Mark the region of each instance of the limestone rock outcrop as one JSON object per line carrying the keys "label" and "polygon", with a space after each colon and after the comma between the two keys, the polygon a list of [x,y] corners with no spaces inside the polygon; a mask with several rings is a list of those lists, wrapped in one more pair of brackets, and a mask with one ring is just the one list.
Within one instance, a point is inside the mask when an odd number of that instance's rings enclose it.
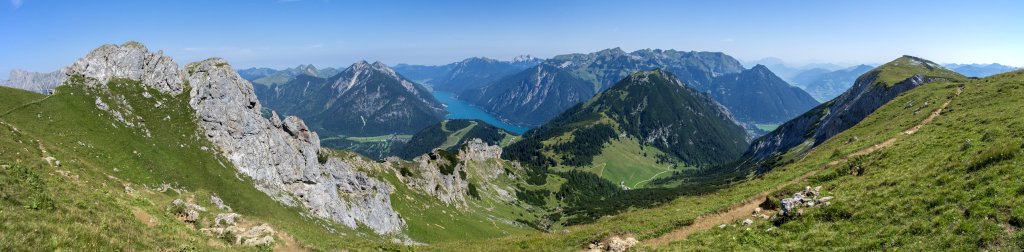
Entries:
{"label": "limestone rock outcrop", "polygon": [[163,51],[151,52],[144,46],[137,42],[127,42],[120,46],[109,44],[98,47],[63,70],[67,76],[82,75],[87,78],[86,84],[92,86],[103,86],[111,80],[117,78],[122,78],[140,81],[145,85],[155,88],[162,92],[176,95],[182,93],[184,86],[183,72],[179,70],[178,64],[170,57],[163,55]]}
{"label": "limestone rock outcrop", "polygon": [[506,173],[506,163],[499,161],[502,150],[500,146],[487,144],[480,139],[471,139],[462,146],[457,154],[438,149],[430,153],[422,155],[414,159],[411,171],[399,171],[400,179],[409,187],[435,197],[447,204],[453,204],[457,206],[465,206],[466,198],[469,193],[470,178],[474,177],[480,184],[474,185],[483,190],[494,191],[497,199],[509,202],[515,201],[514,188],[503,188],[490,182],[503,176],[514,178],[515,175]]}
{"label": "limestone rock outcrop", "polygon": [[[331,158],[321,161],[320,139],[316,133],[308,129],[304,122],[296,117],[288,117],[282,120],[274,113],[272,121],[261,117],[261,105],[257,99],[251,83],[241,78],[224,59],[214,58],[189,64],[183,70],[170,58],[160,52],[152,53],[139,43],[131,42],[122,45],[106,45],[94,50],[65,69],[67,76],[85,76],[85,85],[102,89],[111,79],[122,78],[138,81],[161,92],[177,96],[184,94],[195,114],[201,132],[239,172],[252,178],[257,188],[283,204],[304,207],[314,216],[340,223],[353,228],[361,223],[379,234],[396,233],[404,227],[404,222],[392,208],[389,196],[393,189],[387,184],[372,178],[341,159]],[[190,87],[189,93],[183,94]]]}
{"label": "limestone rock outcrop", "polygon": [[405,224],[391,207],[389,195],[392,191],[387,184],[371,178],[343,161],[332,158],[321,164],[318,159],[320,152],[320,141],[316,132],[310,131],[302,120],[293,116],[281,120],[276,117],[270,120],[260,117],[261,106],[250,83],[241,78],[223,59],[214,58],[190,64],[186,67],[187,79],[192,87],[190,104],[195,110],[200,123],[210,141],[221,149],[223,155],[233,162],[238,170],[256,180],[260,189],[287,204],[300,204],[319,217],[333,220],[354,228],[359,223],[366,225],[378,233],[392,233],[400,230]]}

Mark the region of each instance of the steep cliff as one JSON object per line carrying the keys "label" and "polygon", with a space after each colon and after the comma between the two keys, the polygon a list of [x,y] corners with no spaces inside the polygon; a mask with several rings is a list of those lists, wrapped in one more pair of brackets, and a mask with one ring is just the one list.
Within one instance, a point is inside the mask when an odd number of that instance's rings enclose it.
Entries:
{"label": "steep cliff", "polygon": [[[113,92],[106,86],[113,80],[124,79],[138,81],[142,85],[178,99],[187,99],[196,116],[201,132],[239,172],[252,178],[257,188],[284,204],[303,207],[315,216],[336,222],[355,229],[359,223],[381,234],[399,232],[405,224],[390,206],[390,188],[387,184],[371,178],[351,165],[339,159],[321,159],[318,134],[309,130],[301,119],[289,117],[282,121],[275,114],[270,121],[260,116],[261,106],[254,93],[252,85],[243,79],[222,59],[210,59],[189,64],[183,70],[169,57],[150,52],[141,44],[130,42],[123,45],[105,45],[95,50],[65,69],[67,76],[74,78],[91,89],[104,93]],[[112,103],[97,98],[97,107],[118,107],[116,111],[130,120],[131,107],[119,107],[116,99]],[[142,96],[154,96],[145,92]]]}

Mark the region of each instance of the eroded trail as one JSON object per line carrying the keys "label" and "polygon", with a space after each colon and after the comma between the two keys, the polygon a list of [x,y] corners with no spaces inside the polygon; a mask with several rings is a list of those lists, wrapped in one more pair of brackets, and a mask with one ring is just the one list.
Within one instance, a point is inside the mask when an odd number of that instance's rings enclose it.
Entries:
{"label": "eroded trail", "polygon": [[844,162],[855,157],[869,154],[892,145],[901,137],[914,134],[924,126],[933,121],[944,111],[954,98],[958,97],[963,92],[962,88],[958,88],[953,97],[948,100],[926,118],[900,134],[881,142],[865,148],[828,163],[820,169],[813,170],[800,176],[778,185],[767,191],[760,193],[745,200],[729,207],[726,211],[699,217],[694,220],[693,224],[679,228],[659,237],[643,241],[644,244],[653,245],[664,245],[674,241],[683,240],[690,235],[700,231],[706,230],[722,224],[731,223],[742,218],[750,218],[752,213],[760,204],[766,200],[768,195],[787,186],[800,182],[821,171]]}
{"label": "eroded trail", "polygon": [[47,96],[18,106],[11,109],[0,114],[0,118],[8,115],[20,109],[27,107],[31,105],[40,103],[52,97],[52,95],[47,95]]}

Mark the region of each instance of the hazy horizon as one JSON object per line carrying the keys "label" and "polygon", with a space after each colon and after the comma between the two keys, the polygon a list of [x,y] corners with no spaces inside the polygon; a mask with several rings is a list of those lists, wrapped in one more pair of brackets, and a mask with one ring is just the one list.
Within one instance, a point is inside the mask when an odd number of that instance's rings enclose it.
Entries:
{"label": "hazy horizon", "polygon": [[152,50],[162,50],[181,64],[212,57],[224,57],[237,68],[266,67],[280,69],[308,63],[321,67],[345,67],[358,60],[380,61],[393,66],[400,63],[427,65],[445,64],[476,56],[507,60],[523,53],[542,58],[571,53],[585,53],[618,47],[628,52],[645,48],[724,52],[745,63],[766,58],[779,58],[793,66],[825,62],[844,66],[883,63],[903,55],[914,55],[940,63],[1024,65],[1024,33],[1018,32],[1024,21],[1019,14],[1024,2],[1004,1],[938,3],[930,1],[805,2],[801,1],[763,2],[727,1],[686,3],[667,1],[647,1],[629,4],[602,1],[442,2],[390,1],[358,2],[318,0],[231,2],[183,1],[169,2],[66,2],[14,0],[0,9],[0,32],[13,39],[0,41],[0,79],[5,79],[11,69],[46,72],[60,69],[102,44],[140,41]]}

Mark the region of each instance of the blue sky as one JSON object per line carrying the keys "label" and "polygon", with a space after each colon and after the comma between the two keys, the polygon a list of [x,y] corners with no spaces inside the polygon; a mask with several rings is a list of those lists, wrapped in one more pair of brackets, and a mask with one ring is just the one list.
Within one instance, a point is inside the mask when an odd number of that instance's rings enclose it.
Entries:
{"label": "blue sky", "polygon": [[101,44],[136,40],[174,57],[181,64],[214,56],[226,58],[237,68],[264,66],[279,68],[310,62],[318,66],[346,66],[359,59],[389,63],[442,64],[477,55],[507,60],[522,53],[542,57],[620,47],[627,51],[648,48],[725,52],[744,61],[774,56],[796,64],[827,62],[844,64],[885,62],[906,53],[944,63],[1000,63],[1024,67],[1024,1],[592,1],[342,1],[338,0],[240,1],[72,1],[12,0],[0,9],[0,79],[13,67],[36,71],[52,71],[70,63]]}

